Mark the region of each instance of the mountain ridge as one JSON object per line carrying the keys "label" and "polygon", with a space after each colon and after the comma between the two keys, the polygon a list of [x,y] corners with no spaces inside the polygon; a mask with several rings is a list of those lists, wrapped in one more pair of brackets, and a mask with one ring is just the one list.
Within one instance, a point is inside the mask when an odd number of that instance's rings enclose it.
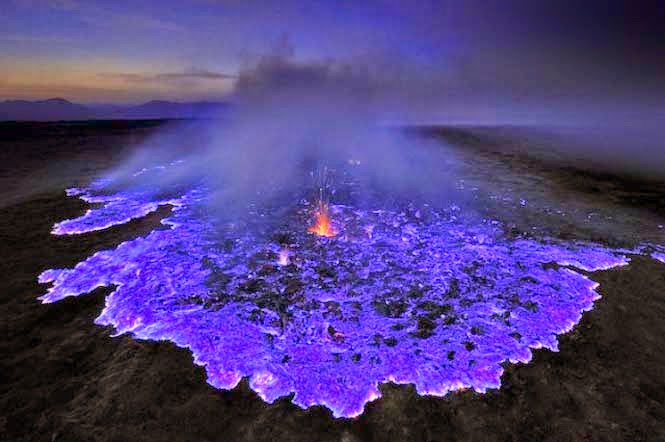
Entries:
{"label": "mountain ridge", "polygon": [[135,119],[184,119],[217,118],[230,108],[230,103],[219,101],[203,101],[181,102],[162,100],[152,100],[136,105],[115,105],[107,104],[85,105],[73,102],[61,97],[56,97],[40,100],[8,100],[0,101],[0,121],[63,121],[116,119],[120,120]]}

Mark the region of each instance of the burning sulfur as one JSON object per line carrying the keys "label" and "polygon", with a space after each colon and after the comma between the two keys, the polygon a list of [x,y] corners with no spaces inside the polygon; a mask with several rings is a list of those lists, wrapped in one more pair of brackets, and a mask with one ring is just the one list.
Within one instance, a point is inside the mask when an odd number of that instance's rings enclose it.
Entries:
{"label": "burning sulfur", "polygon": [[315,224],[308,229],[308,232],[315,234],[319,236],[328,237],[333,237],[338,233],[332,225],[329,213],[329,205],[319,200],[315,214]]}

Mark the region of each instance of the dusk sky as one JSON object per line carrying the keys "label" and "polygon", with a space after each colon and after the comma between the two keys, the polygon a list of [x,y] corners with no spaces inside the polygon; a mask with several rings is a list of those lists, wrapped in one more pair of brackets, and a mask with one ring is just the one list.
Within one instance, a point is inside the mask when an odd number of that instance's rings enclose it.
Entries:
{"label": "dusk sky", "polygon": [[226,99],[233,91],[237,76],[258,57],[276,53],[289,57],[295,63],[341,63],[370,71],[380,85],[401,100],[417,102],[422,107],[435,110],[444,103],[480,108],[489,103],[496,106],[523,104],[527,108],[557,106],[584,98],[588,103],[636,101],[648,106],[663,98],[661,82],[665,72],[665,2],[623,2],[439,1],[354,1],[158,0],[135,1],[69,0],[5,0],[0,3],[0,99],[39,99],[58,97],[85,103],[134,103],[154,99],[185,100]]}

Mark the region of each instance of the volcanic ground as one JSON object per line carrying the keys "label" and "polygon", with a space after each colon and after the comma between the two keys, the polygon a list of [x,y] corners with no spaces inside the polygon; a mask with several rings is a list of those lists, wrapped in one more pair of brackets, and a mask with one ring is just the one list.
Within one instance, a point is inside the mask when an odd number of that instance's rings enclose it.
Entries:
{"label": "volcanic ground", "polygon": [[[429,130],[426,135],[446,139],[458,159],[454,198],[443,205],[415,199],[357,196],[362,186],[354,179],[354,164],[336,167],[337,182],[327,207],[335,234],[324,238],[307,230],[316,220],[316,192],[309,188],[266,206],[249,205],[241,216],[225,217],[209,210],[206,182],[153,191],[140,183],[152,175],[168,174],[184,165],[177,161],[137,171],[135,182],[118,189],[100,175],[157,128],[158,123],[95,124],[81,125],[6,125],[17,168],[4,170],[2,180],[15,184],[3,205],[2,230],[8,288],[3,296],[3,317],[8,318],[2,403],[4,432],[12,440],[238,440],[477,440],[657,440],[663,436],[663,398],[662,290],[665,285],[662,184],[604,175],[516,150],[503,131],[465,129]],[[51,163],[69,165],[66,174],[52,169]]]}

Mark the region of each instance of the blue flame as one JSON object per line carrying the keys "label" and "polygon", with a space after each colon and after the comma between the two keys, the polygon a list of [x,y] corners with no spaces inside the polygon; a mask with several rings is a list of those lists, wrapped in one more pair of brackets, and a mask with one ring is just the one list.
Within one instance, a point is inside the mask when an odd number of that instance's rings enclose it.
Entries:
{"label": "blue flame", "polygon": [[[167,340],[192,351],[194,362],[205,368],[209,384],[219,389],[232,389],[246,376],[252,389],[267,403],[293,393],[293,402],[303,408],[319,404],[328,407],[337,418],[361,415],[366,403],[380,397],[380,383],[414,384],[419,394],[442,396],[453,390],[470,389],[480,392],[499,387],[504,361],[528,363],[535,348],[557,349],[557,335],[570,331],[599,296],[596,283],[581,273],[627,265],[626,253],[593,244],[506,237],[498,220],[471,221],[455,207],[426,214],[397,210],[369,210],[348,206],[330,206],[340,234],[335,239],[319,238],[306,233],[308,207],[300,202],[284,222],[291,233],[288,263],[279,261],[283,245],[245,223],[221,223],[204,214],[208,193],[202,185],[173,197],[157,199],[148,191],[105,192],[103,181],[86,190],[72,189],[68,193],[97,205],[82,216],[56,224],[52,233],[72,235],[99,230],[144,216],[162,205],[171,205],[174,211],[162,223],[168,227],[118,245],[115,249],[97,252],[72,268],[46,270],[38,280],[52,285],[41,299],[45,304],[89,292],[99,287],[114,287],[95,323],[114,326],[117,335],[131,333],[136,339]],[[665,262],[665,254],[655,252],[652,256]]]}

